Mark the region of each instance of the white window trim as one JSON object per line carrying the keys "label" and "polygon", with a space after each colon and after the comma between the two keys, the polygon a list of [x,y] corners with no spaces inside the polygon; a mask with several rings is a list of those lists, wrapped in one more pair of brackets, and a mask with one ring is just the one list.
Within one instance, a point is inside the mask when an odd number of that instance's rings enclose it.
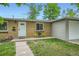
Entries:
{"label": "white window trim", "polygon": [[6,22],[7,22],[7,30],[0,30],[0,32],[8,32],[8,21],[3,21]]}
{"label": "white window trim", "polygon": [[[38,21],[35,25],[35,30],[38,31],[44,31],[44,23],[40,23]],[[38,30],[36,29],[37,25],[38,24],[42,24],[43,26],[43,30]]]}

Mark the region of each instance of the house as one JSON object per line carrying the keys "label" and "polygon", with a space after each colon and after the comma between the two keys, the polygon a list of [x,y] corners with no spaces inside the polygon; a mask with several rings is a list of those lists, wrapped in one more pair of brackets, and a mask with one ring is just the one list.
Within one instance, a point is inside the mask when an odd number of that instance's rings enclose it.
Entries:
{"label": "house", "polygon": [[79,19],[77,18],[72,18],[68,17],[70,18],[66,17],[64,18],[62,18],[58,20],[53,21],[51,20],[39,20],[41,21],[37,20],[31,20],[21,19],[17,19],[13,18],[15,19],[9,18],[5,18],[5,22],[2,24],[0,24],[0,37],[6,38],[9,37],[18,38],[22,38],[27,37],[25,38],[30,37],[54,37],[65,40],[72,40],[79,39]]}
{"label": "house", "polygon": [[51,29],[52,25],[52,21],[47,21],[43,20],[39,21],[40,20],[36,21],[38,20],[33,20],[19,19],[5,18],[4,20],[6,21],[2,24],[0,24],[0,37],[1,37],[5,38],[6,36],[6,38],[11,36],[15,38],[16,38],[20,37],[18,38],[29,37],[42,37],[53,36],[51,35],[52,27]]}

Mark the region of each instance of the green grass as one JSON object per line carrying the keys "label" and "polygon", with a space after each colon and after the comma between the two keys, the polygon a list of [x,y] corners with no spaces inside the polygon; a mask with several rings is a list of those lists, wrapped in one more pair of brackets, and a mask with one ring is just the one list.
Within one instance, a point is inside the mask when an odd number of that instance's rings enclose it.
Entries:
{"label": "green grass", "polygon": [[3,42],[5,43],[0,43],[0,56],[14,56],[16,52],[15,47],[15,42]]}
{"label": "green grass", "polygon": [[33,53],[35,54],[33,55],[40,56],[79,56],[79,45],[70,43],[67,42],[59,39],[49,39],[47,40],[41,40],[29,41],[27,42],[30,47],[31,48]]}

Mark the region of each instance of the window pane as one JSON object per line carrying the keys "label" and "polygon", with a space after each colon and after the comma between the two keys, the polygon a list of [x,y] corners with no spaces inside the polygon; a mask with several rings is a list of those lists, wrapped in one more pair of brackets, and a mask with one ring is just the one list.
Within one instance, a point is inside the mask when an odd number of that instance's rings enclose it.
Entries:
{"label": "window pane", "polygon": [[40,24],[39,29],[42,30],[43,30],[43,24]]}
{"label": "window pane", "polygon": [[0,30],[7,30],[7,22],[2,23],[4,24],[0,24]]}
{"label": "window pane", "polygon": [[36,25],[36,30],[39,30],[39,24]]}
{"label": "window pane", "polygon": [[36,30],[43,30],[43,24],[36,24]]}

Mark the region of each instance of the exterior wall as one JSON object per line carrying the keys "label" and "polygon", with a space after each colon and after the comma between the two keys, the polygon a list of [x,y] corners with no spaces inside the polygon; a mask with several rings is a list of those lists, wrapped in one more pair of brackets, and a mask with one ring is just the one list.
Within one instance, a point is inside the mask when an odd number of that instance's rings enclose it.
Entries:
{"label": "exterior wall", "polygon": [[[8,21],[8,25],[7,28],[8,26],[8,31],[6,32],[0,32],[0,38],[6,38],[10,36],[14,36],[12,37],[17,38],[18,36],[18,21],[11,21],[13,20],[9,21],[11,20]],[[26,22],[26,37],[38,37],[36,29],[36,22]],[[51,29],[52,25],[51,23],[42,22],[44,25],[44,31],[41,31],[43,37],[44,36],[51,36],[51,31],[52,27]],[[14,26],[16,30],[14,32],[12,29]]]}
{"label": "exterior wall", "polygon": [[26,34],[27,36],[25,37],[34,37],[35,36],[34,31],[35,33],[35,23],[33,22],[26,22]]}
{"label": "exterior wall", "polygon": [[[9,30],[6,32],[0,32],[0,38],[6,38],[10,36],[17,37],[18,31],[18,22],[12,21],[8,21],[7,27],[9,27],[7,29]],[[14,32],[12,29],[14,26],[16,30]]]}
{"label": "exterior wall", "polygon": [[64,20],[62,21],[54,22],[52,25],[52,35],[53,37],[65,40],[66,38],[66,21]]}
{"label": "exterior wall", "polygon": [[43,23],[45,24],[44,27],[44,35],[47,36],[52,36],[52,24],[50,23]]}
{"label": "exterior wall", "polygon": [[[26,22],[26,29],[27,31],[26,32],[27,36],[25,37],[38,37],[38,35],[36,29],[36,22]],[[41,31],[43,37],[44,36],[51,36],[51,31],[52,27],[51,29],[52,25],[51,23],[40,22],[44,24],[44,31]]]}
{"label": "exterior wall", "polygon": [[69,40],[79,39],[79,21],[69,21]]}

